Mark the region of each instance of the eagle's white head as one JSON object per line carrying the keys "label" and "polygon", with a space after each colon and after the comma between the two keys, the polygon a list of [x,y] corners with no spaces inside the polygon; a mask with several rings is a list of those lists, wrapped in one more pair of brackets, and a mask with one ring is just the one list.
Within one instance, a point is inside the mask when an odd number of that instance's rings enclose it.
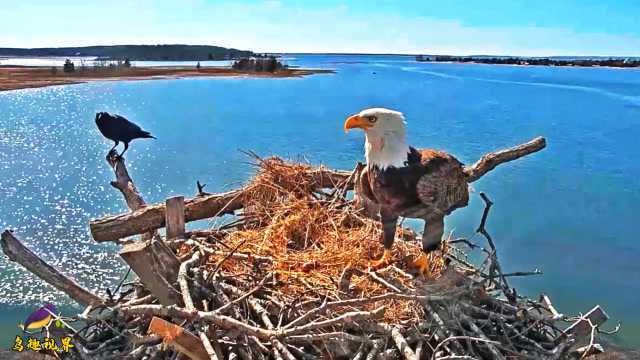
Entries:
{"label": "eagle's white head", "polygon": [[410,149],[406,142],[405,135],[406,131],[404,115],[400,112],[384,108],[371,108],[363,110],[359,113],[351,116],[345,121],[344,127],[345,131],[355,128],[360,128],[364,130],[366,135],[365,148],[365,155],[368,165],[376,165],[381,169],[385,169],[392,166],[399,167],[405,166],[405,162]]}

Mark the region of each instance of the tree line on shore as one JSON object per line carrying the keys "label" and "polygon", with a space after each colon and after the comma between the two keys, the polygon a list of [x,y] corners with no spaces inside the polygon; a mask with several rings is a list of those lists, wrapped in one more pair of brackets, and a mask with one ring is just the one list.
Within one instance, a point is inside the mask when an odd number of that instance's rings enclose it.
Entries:
{"label": "tree line on shore", "polygon": [[[68,73],[72,73],[79,69],[82,72],[88,69],[92,69],[93,71],[108,70],[116,70],[126,68],[130,68],[131,64],[130,59],[126,58],[119,60],[94,60],[91,66],[88,65],[86,60],[80,58],[80,64],[78,68],[75,63],[68,58],[67,58],[63,65],[63,72]],[[57,68],[54,66],[50,68],[53,74],[57,73]]]}
{"label": "tree line on shore", "polygon": [[[235,60],[232,64],[232,69],[244,71],[265,72],[274,73],[288,67],[282,64],[275,56],[261,55],[256,57],[246,57]],[[64,63],[62,68],[64,73],[73,73],[77,71],[83,72],[89,69],[93,71],[99,71],[108,70],[110,71],[127,69],[132,66],[130,60],[126,58],[119,60],[93,60],[90,66],[85,59],[80,59],[80,63],[78,67],[71,59],[67,58]],[[58,68],[54,66],[50,68],[53,74],[57,73]],[[200,62],[197,62],[196,68],[199,69],[201,68]]]}
{"label": "tree line on shore", "polygon": [[288,66],[282,64],[275,56],[267,56],[265,57],[260,57],[242,58],[237,60],[232,64],[232,68],[236,70],[248,71],[265,72],[270,72],[272,73],[283,69]]}
{"label": "tree line on shore", "polygon": [[48,48],[35,48],[31,49],[19,48],[0,48],[0,55],[5,56],[26,56],[49,57],[95,57],[105,59],[121,59],[128,58],[133,61],[194,61],[217,60],[229,60],[243,57],[254,56],[252,51],[241,50],[216,46],[198,45],[187,45],[176,44],[172,45],[124,45],[102,46],[74,47]]}
{"label": "tree line on shore", "polygon": [[438,55],[434,56],[418,55],[415,61],[422,62],[451,62],[472,63],[493,64],[516,65],[560,66],[574,66],[589,67],[596,66],[619,67],[640,67],[640,59],[606,58],[608,59],[564,59],[542,58],[501,57],[486,57],[464,56],[458,56]]}

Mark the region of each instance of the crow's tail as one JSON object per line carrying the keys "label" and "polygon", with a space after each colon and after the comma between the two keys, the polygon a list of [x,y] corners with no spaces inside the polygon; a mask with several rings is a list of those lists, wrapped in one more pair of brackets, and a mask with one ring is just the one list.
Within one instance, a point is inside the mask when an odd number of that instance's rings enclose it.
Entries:
{"label": "crow's tail", "polygon": [[149,138],[156,139],[155,137],[148,132],[144,132],[141,134],[141,138]]}

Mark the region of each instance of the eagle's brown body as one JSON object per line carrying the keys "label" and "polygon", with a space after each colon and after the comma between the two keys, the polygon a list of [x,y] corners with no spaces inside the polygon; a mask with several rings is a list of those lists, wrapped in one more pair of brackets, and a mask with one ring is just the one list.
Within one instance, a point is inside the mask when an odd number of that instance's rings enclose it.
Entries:
{"label": "eagle's brown body", "polygon": [[467,181],[463,169],[463,164],[451,155],[441,151],[429,149],[418,150],[411,148],[411,152],[408,154],[406,166],[400,168],[392,167],[382,170],[375,166],[366,168],[360,178],[362,195],[380,206],[385,213],[411,217],[411,213],[419,212],[428,215],[448,215],[455,209],[466,206],[469,198]]}
{"label": "eagle's brown body", "polygon": [[357,195],[364,204],[373,204],[375,208],[369,209],[371,213],[379,213],[385,229],[385,246],[391,246],[398,216],[425,219],[427,225],[423,234],[423,246],[427,252],[437,247],[440,242],[444,226],[443,218],[454,210],[467,205],[469,199],[468,184],[464,169],[463,164],[451,155],[441,151],[429,149],[417,150],[411,147],[404,167],[389,167],[385,169],[369,165],[361,173],[357,180],[356,189]]}

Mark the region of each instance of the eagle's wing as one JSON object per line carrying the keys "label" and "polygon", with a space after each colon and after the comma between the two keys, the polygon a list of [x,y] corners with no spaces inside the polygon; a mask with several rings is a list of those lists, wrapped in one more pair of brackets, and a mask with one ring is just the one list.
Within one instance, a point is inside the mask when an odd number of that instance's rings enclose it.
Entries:
{"label": "eagle's wing", "polygon": [[357,207],[362,208],[368,216],[374,218],[378,216],[380,210],[380,206],[377,202],[376,199],[371,190],[369,176],[368,167],[364,167],[356,176],[354,184],[354,198]]}
{"label": "eagle's wing", "polygon": [[416,192],[422,204],[435,214],[447,215],[456,208],[462,207],[468,205],[468,186],[463,170],[463,164],[449,154],[436,150],[426,149],[418,151],[420,155],[420,165],[425,168],[425,173],[421,176],[416,185]]}

